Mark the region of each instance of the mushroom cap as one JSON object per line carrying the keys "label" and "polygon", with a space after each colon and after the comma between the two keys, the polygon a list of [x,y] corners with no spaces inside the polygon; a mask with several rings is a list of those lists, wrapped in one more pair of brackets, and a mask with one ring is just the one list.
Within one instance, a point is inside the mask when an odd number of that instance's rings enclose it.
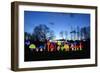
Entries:
{"label": "mushroom cap", "polygon": [[44,46],[42,45],[40,45],[39,48],[44,48]]}
{"label": "mushroom cap", "polygon": [[35,44],[30,44],[29,48],[31,49],[35,49],[36,48]]}
{"label": "mushroom cap", "polygon": [[55,47],[53,43],[50,44],[50,49],[54,48],[52,49],[56,48]]}
{"label": "mushroom cap", "polygon": [[61,43],[61,42],[57,42],[57,43],[60,47]]}
{"label": "mushroom cap", "polygon": [[69,47],[68,43],[67,45],[66,43],[64,46],[65,49],[68,49]]}
{"label": "mushroom cap", "polygon": [[64,49],[63,45],[61,48],[62,52]]}

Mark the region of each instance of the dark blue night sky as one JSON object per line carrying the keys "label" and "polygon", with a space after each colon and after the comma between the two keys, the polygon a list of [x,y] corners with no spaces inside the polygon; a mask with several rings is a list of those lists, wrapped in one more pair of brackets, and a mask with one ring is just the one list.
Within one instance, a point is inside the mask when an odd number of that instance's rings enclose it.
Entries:
{"label": "dark blue night sky", "polygon": [[24,31],[30,33],[30,35],[33,31],[34,27],[39,25],[40,24],[44,24],[48,26],[51,30],[53,30],[56,36],[56,38],[60,38],[59,33],[61,31],[67,31],[68,32],[68,36],[70,36],[70,31],[73,29],[77,29],[77,27],[81,28],[85,26],[90,26],[90,14],[86,14],[72,13],[64,13],[50,12],[43,12],[29,11],[24,11]]}

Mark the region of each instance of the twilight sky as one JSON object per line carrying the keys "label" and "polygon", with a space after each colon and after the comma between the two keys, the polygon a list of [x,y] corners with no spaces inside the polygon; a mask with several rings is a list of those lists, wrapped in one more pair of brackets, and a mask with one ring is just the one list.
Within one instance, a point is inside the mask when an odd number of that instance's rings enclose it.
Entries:
{"label": "twilight sky", "polygon": [[24,11],[24,31],[30,33],[30,35],[33,31],[34,27],[39,25],[40,24],[44,24],[52,30],[54,31],[54,35],[55,34],[57,39],[60,38],[61,38],[59,34],[61,31],[67,31],[68,35],[69,38],[70,36],[70,32],[73,30],[77,30],[77,27],[81,28],[85,26],[90,26],[90,14],[86,14],[72,13],[65,13],[51,12],[41,12],[37,11],[39,12],[35,11]]}

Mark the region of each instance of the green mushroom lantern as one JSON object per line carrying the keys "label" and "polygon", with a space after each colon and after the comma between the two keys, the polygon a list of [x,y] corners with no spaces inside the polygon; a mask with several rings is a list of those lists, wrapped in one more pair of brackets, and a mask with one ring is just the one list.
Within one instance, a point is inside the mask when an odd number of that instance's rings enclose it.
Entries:
{"label": "green mushroom lantern", "polygon": [[57,43],[59,47],[61,44],[62,43],[58,41]]}
{"label": "green mushroom lantern", "polygon": [[35,44],[30,44],[29,48],[32,50],[36,49],[36,48]]}
{"label": "green mushroom lantern", "polygon": [[57,43],[58,47],[57,48],[58,52],[61,48],[61,42],[59,40]]}
{"label": "green mushroom lantern", "polygon": [[61,48],[62,52],[64,49],[63,45]]}

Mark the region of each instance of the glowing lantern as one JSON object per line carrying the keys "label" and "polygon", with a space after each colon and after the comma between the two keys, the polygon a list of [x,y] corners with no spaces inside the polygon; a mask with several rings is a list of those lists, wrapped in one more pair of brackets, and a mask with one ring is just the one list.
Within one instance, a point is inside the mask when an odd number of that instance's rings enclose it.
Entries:
{"label": "glowing lantern", "polygon": [[66,51],[69,51],[69,46],[70,45],[66,44],[65,43],[64,48]]}
{"label": "glowing lantern", "polygon": [[59,51],[60,50],[60,46],[57,46],[57,50]]}
{"label": "glowing lantern", "polygon": [[36,48],[37,53],[39,50],[39,48]]}
{"label": "glowing lantern", "polygon": [[74,51],[78,50],[77,49],[77,44],[78,43],[74,42]]}
{"label": "glowing lantern", "polygon": [[54,44],[51,43],[49,47],[49,50],[52,51],[53,51],[55,47]]}
{"label": "glowing lantern", "polygon": [[61,42],[57,42],[57,43],[60,47],[61,43]]}
{"label": "glowing lantern", "polygon": [[47,44],[47,48],[49,52],[49,50],[50,42],[48,40]]}
{"label": "glowing lantern", "polygon": [[37,48],[36,47],[34,44],[30,44],[29,48],[32,50]]}
{"label": "glowing lantern", "polygon": [[82,50],[83,46],[81,42],[80,41],[79,48],[80,46],[80,50]]}
{"label": "glowing lantern", "polygon": [[42,44],[41,46],[39,46],[40,51],[43,51],[44,47]]}
{"label": "glowing lantern", "polygon": [[63,45],[61,48],[62,52],[64,49]]}
{"label": "glowing lantern", "polygon": [[79,50],[79,45],[77,45],[75,46],[76,50]]}
{"label": "glowing lantern", "polygon": [[74,50],[74,45],[75,44],[71,43],[71,48],[73,52]]}

